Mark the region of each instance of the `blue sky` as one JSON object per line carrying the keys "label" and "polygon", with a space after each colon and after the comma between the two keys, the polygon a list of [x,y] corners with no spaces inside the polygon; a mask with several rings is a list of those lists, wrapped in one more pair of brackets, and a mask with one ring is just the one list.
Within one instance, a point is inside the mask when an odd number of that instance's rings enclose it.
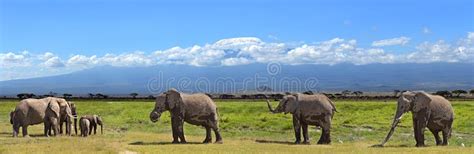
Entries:
{"label": "blue sky", "polygon": [[[469,62],[474,56],[473,46],[474,32],[474,1],[381,1],[373,0],[351,1],[216,1],[94,1],[84,0],[62,1],[25,1],[1,0],[0,5],[0,60],[2,80],[52,75],[108,64],[120,66],[142,66],[169,63],[187,64],[198,66],[220,65],[224,66],[273,61],[289,64],[309,63],[322,64],[336,64],[342,62],[358,64],[378,63],[425,62]],[[272,54],[285,57],[272,57],[263,60],[257,56]],[[191,57],[199,57],[207,61],[201,62]],[[438,57],[446,54],[451,54],[446,57]]]}

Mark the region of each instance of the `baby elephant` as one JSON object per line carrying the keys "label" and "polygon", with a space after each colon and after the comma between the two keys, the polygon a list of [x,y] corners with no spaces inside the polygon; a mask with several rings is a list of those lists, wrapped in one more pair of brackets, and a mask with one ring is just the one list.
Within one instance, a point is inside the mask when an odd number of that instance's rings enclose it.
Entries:
{"label": "baby elephant", "polygon": [[101,134],[103,134],[103,122],[101,117],[97,115],[85,115],[80,118],[82,119],[86,119],[88,120],[90,124],[88,128],[89,128],[88,134],[91,135],[92,133],[93,130],[95,135],[96,133],[97,125],[100,125],[101,127]]}
{"label": "baby elephant", "polygon": [[80,127],[81,136],[83,137],[87,137],[90,131],[89,129],[90,125],[90,121],[86,118],[84,117],[85,116],[81,117],[79,121]]}

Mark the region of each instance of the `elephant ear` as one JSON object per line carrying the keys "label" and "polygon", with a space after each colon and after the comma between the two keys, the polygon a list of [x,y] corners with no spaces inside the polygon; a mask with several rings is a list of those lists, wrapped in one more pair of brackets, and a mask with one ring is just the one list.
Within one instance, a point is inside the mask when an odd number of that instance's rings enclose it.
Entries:
{"label": "elephant ear", "polygon": [[99,123],[98,122],[98,116],[97,115],[93,115],[93,119],[92,119],[95,124]]}
{"label": "elephant ear", "polygon": [[414,101],[413,112],[417,112],[423,110],[423,109],[427,109],[432,100],[430,96],[426,93],[424,92],[419,92],[415,94]]}
{"label": "elephant ear", "polygon": [[60,107],[58,103],[54,101],[52,101],[48,103],[47,111],[50,111],[48,112],[53,113],[58,117],[60,116]]}
{"label": "elephant ear", "polygon": [[167,94],[168,99],[167,102],[169,105],[169,109],[173,109],[173,108],[181,106],[182,103],[183,105],[183,101],[180,93],[175,89],[172,89],[168,91]]}

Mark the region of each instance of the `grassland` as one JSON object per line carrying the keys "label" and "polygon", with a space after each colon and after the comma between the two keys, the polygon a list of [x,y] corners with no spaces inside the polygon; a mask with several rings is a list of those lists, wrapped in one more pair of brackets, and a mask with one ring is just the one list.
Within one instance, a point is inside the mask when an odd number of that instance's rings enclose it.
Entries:
{"label": "grassland", "polygon": [[30,126],[29,131],[32,137],[28,138],[11,138],[11,127],[8,115],[18,101],[0,100],[0,153],[12,153],[16,152],[25,153],[59,153],[63,152],[80,153],[90,152],[107,153],[135,152],[142,153],[171,152],[200,153],[294,153],[304,152],[359,153],[405,152],[422,153],[429,152],[444,153],[448,152],[459,153],[472,153],[474,141],[474,101],[452,101],[456,114],[450,146],[444,147],[434,147],[434,140],[430,132],[426,131],[426,143],[430,147],[422,148],[415,148],[412,132],[411,115],[407,113],[391,140],[384,148],[370,148],[371,145],[379,143],[387,133],[395,110],[395,101],[384,102],[380,101],[335,101],[339,112],[334,117],[331,145],[315,145],[321,132],[314,127],[310,127],[311,145],[294,145],[290,144],[294,139],[291,121],[291,115],[277,114],[272,114],[267,111],[264,101],[241,101],[237,100],[227,101],[217,101],[220,117],[220,126],[224,139],[224,144],[199,144],[204,138],[205,131],[201,127],[185,124],[185,133],[189,144],[181,145],[170,144],[171,138],[171,131],[169,113],[164,114],[158,123],[151,123],[148,116],[154,104],[150,101],[76,101],[79,115],[90,114],[101,114],[105,120],[104,135],[97,135],[87,138],[60,136],[62,137],[49,138],[41,137],[43,125]]}

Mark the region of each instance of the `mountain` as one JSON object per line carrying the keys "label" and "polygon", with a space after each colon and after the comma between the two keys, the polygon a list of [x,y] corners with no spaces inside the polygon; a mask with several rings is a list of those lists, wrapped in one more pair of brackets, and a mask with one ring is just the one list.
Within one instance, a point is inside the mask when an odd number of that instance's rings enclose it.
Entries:
{"label": "mountain", "polygon": [[119,94],[127,94],[134,92],[141,94],[149,94],[158,93],[172,87],[189,92],[231,93],[254,92],[260,87],[269,87],[264,91],[304,91],[308,90],[319,91],[333,91],[350,90],[373,91],[413,90],[423,90],[432,91],[437,90],[474,89],[474,63],[430,63],[428,64],[378,64],[358,65],[348,64],[326,65],[277,65],[255,64],[219,67],[197,67],[185,65],[161,65],[149,67],[122,67],[102,66],[75,72],[69,74],[37,78],[0,81],[0,95],[13,95],[24,92],[39,94],[45,94],[51,91],[59,93],[85,94],[90,93]]}

